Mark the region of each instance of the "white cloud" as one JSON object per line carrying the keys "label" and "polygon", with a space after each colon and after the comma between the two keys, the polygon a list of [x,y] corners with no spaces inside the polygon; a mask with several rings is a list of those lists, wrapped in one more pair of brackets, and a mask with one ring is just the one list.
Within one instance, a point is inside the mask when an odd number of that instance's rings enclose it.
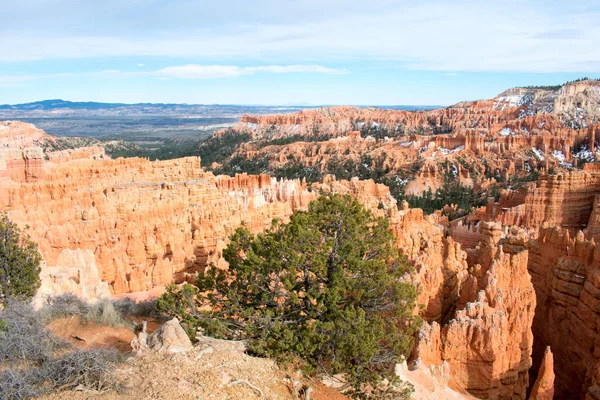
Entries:
{"label": "white cloud", "polygon": [[274,65],[247,67],[216,65],[202,65],[190,64],[179,66],[170,66],[157,71],[148,73],[162,77],[171,77],[183,79],[209,79],[235,77],[245,75],[250,75],[261,72],[280,74],[289,73],[311,73],[340,74],[347,73],[347,71],[338,69],[330,68],[318,65],[292,65],[286,66]]}
{"label": "white cloud", "polygon": [[138,67],[143,67],[146,65],[142,63],[139,63],[135,65]]}
{"label": "white cloud", "polygon": [[[182,0],[163,2],[135,0],[146,4],[142,12],[131,2],[112,0],[114,12],[108,13],[94,5],[73,8],[72,13],[51,10],[55,3],[48,0],[39,0],[49,5],[45,13],[33,6],[34,12],[40,14],[34,23],[24,26],[19,18],[12,18],[0,27],[0,62],[63,58],[134,57],[171,57],[187,60],[210,59],[235,63],[252,61],[273,64],[348,64],[352,62],[389,61],[403,68],[445,71],[591,72],[600,70],[600,52],[594,51],[600,41],[600,25],[588,22],[600,19],[600,9],[583,0],[543,0],[494,2],[471,0],[423,0],[418,2],[402,0],[375,0],[368,2],[356,0],[304,0],[300,2],[278,2],[259,0],[251,8],[238,1],[226,0],[210,5]],[[168,72],[190,76],[228,76],[245,73],[238,70],[209,69],[186,71],[179,69]],[[24,4],[33,0],[9,2],[7,15],[18,15],[9,8],[21,6],[24,17],[33,11]],[[55,23],[64,19],[84,20],[93,15],[96,24]],[[135,26],[125,23],[133,13],[137,16]],[[64,5],[76,0],[61,0]],[[203,24],[197,24],[201,15]]]}

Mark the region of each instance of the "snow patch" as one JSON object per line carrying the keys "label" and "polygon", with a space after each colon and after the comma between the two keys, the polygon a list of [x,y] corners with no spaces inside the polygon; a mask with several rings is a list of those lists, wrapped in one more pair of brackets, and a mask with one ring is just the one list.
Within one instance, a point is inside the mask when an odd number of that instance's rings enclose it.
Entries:
{"label": "snow patch", "polygon": [[560,165],[564,167],[571,168],[573,167],[572,163],[570,163],[566,162],[566,158],[563,152],[559,150],[553,150],[552,155],[552,156],[558,160]]}
{"label": "snow patch", "polygon": [[453,149],[439,148],[439,149],[443,155],[446,155],[459,152],[463,150],[464,150],[464,146],[459,146]]}
{"label": "snow patch", "polygon": [[555,158],[561,162],[565,162],[566,160],[566,158],[563,152],[559,150],[553,150],[552,154],[554,158]]}
{"label": "snow patch", "polygon": [[584,145],[579,152],[578,152],[572,155],[576,158],[585,162],[594,162],[596,159],[596,157],[600,156],[600,150],[596,150],[596,155],[591,151],[587,145]]}
{"label": "snow patch", "polygon": [[520,105],[523,98],[523,96],[519,95],[511,95],[509,96],[502,96],[497,98],[498,102],[499,103],[503,104],[502,103],[506,104],[511,107],[516,107]]}
{"label": "snow patch", "polygon": [[534,147],[532,147],[532,150],[537,158],[541,161],[545,160],[544,159],[543,152],[540,150]]}
{"label": "snow patch", "polygon": [[507,127],[505,127],[498,133],[502,136],[508,136],[515,135],[514,131]]}

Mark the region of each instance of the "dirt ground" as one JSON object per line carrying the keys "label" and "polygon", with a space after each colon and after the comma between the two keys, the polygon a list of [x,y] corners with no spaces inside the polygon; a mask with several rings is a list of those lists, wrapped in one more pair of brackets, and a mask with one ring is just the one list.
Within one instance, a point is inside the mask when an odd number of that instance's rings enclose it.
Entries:
{"label": "dirt ground", "polygon": [[[126,362],[120,365],[115,372],[115,379],[119,387],[102,393],[76,390],[64,391],[40,398],[46,400],[72,399],[76,400],[99,399],[111,400],[154,399],[194,400],[203,399],[225,400],[268,399],[272,400],[301,398],[294,395],[295,389],[301,389],[306,385],[298,373],[290,374],[277,366],[273,360],[248,356],[242,342],[220,340],[203,337],[189,353],[164,354],[148,351],[138,357],[133,354],[129,343],[135,336],[132,329],[121,327],[115,328],[81,323],[77,317],[54,320],[50,326],[55,333],[81,348],[87,348],[96,346],[117,348],[128,355]],[[338,392],[319,383],[309,382],[312,390],[310,399],[316,400],[343,400],[347,398]],[[149,323],[149,332],[157,328],[158,324]]]}

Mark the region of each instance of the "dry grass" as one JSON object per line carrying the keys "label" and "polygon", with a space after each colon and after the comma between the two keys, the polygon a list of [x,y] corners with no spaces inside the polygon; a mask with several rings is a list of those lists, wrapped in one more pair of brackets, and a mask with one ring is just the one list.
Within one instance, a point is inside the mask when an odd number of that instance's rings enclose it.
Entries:
{"label": "dry grass", "polygon": [[136,317],[153,318],[157,319],[161,316],[156,307],[156,301],[152,300],[143,302],[136,302],[130,299],[122,299],[116,300],[102,299],[95,303],[87,303],[75,295],[67,294],[47,298],[46,303],[40,311],[42,318],[47,322],[60,318],[76,315],[80,317],[82,322],[88,322],[100,325],[115,327],[122,326],[133,328],[134,324],[128,317]]}
{"label": "dry grass", "polygon": [[[78,387],[93,390],[103,390],[114,385],[112,375],[119,358],[117,351],[102,349],[76,350],[69,344],[53,335],[44,324],[44,316],[34,311],[29,304],[14,301],[7,303],[6,307],[0,311],[1,328],[0,333],[0,398],[7,400],[26,399],[52,391]],[[107,321],[112,321],[111,311],[106,311],[99,315],[105,314]]]}

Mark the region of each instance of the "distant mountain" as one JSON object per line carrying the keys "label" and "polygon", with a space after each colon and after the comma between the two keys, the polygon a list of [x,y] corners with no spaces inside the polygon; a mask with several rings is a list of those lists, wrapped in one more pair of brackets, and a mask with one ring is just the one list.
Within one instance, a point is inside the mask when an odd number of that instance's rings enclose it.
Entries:
{"label": "distant mountain", "polygon": [[[21,110],[25,111],[34,110],[71,109],[76,110],[83,110],[110,109],[124,107],[129,105],[122,103],[111,103],[89,102],[74,102],[57,99],[49,99],[51,100],[46,100],[13,105],[4,104],[6,105],[0,105],[0,110]],[[130,106],[139,106],[142,104],[133,104]]]}
{"label": "distant mountain", "polygon": [[[11,104],[0,105],[0,117],[6,116],[17,117],[22,113],[26,116],[36,116],[43,117],[46,112],[53,112],[53,115],[60,114],[71,114],[80,116],[103,115],[171,115],[194,114],[206,116],[235,117],[245,113],[258,114],[285,113],[320,107],[320,106],[295,105],[275,106],[251,105],[207,104],[148,103],[136,103],[132,104],[120,103],[85,102],[73,102],[60,99],[52,99],[28,103],[9,105]],[[375,106],[384,109],[419,110],[440,108],[436,106],[402,105],[392,105],[390,106]]]}
{"label": "distant mountain", "polygon": [[312,107],[296,106],[276,106],[242,105],[198,104],[152,103],[137,103],[133,104],[92,102],[74,102],[58,99],[54,99],[28,103],[11,105],[0,105],[0,117],[10,116],[15,117],[23,116],[38,117],[62,115],[70,114],[76,116],[97,116],[101,115],[122,116],[163,115],[177,116],[193,114],[201,116],[238,117],[245,113],[262,114],[278,112],[293,112]]}

